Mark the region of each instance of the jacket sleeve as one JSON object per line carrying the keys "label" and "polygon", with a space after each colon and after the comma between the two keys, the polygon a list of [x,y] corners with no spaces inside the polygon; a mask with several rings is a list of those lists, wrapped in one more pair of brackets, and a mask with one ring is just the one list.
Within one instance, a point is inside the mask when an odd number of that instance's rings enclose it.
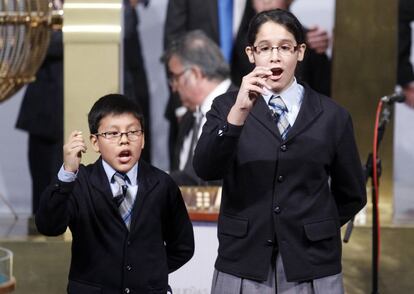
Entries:
{"label": "jacket sleeve", "polygon": [[50,184],[42,194],[38,211],[35,216],[35,220],[38,231],[43,234],[49,236],[56,236],[64,233],[66,230],[74,213],[74,199],[70,196],[76,181],[70,183],[62,182],[57,179]]}
{"label": "jacket sleeve", "polygon": [[180,191],[177,185],[171,180],[171,185],[168,209],[169,213],[168,214],[169,216],[166,224],[165,243],[167,255],[168,268],[170,273],[178,269],[191,259],[194,253],[194,237],[192,224],[190,220]]}
{"label": "jacket sleeve", "polygon": [[346,124],[342,135],[337,147],[337,149],[333,163],[331,167],[331,189],[337,205],[341,225],[343,225],[358,213],[365,205],[367,200],[366,197],[365,179],[354,136],[352,122],[350,117],[348,114],[348,120]]}
{"label": "jacket sleeve", "polygon": [[232,125],[227,122],[227,116],[230,110],[232,103],[226,104],[220,101],[223,96],[215,98],[211,110],[206,114],[207,120],[203,128],[202,133],[196,147],[193,160],[193,167],[199,177],[207,181],[219,180],[223,178],[236,156],[238,140],[244,126],[238,126]]}

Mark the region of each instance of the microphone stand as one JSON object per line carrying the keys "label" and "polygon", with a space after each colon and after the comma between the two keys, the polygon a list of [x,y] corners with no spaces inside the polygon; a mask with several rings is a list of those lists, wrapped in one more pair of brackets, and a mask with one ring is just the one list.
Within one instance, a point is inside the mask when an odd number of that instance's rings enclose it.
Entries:
{"label": "microphone stand", "polygon": [[[365,166],[363,167],[365,176],[365,182],[367,183],[370,177],[372,187],[371,191],[372,197],[371,196],[372,204],[372,294],[378,294],[378,268],[379,246],[378,208],[377,195],[373,177],[373,154],[369,153]],[[386,125],[390,120],[391,114],[392,103],[383,103],[383,106],[377,130],[378,134],[376,145],[377,151],[384,136]],[[343,240],[346,244],[349,240],[354,226],[354,217],[348,223]],[[379,180],[382,171],[381,160],[377,154],[376,162],[377,166],[377,181],[379,184]]]}

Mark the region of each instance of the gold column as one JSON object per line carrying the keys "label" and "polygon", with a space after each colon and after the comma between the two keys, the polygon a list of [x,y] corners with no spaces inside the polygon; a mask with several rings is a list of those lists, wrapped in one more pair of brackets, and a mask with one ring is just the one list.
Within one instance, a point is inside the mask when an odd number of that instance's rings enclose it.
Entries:
{"label": "gold column", "polygon": [[[333,70],[333,98],[350,111],[353,118],[354,126],[361,157],[364,164],[368,154],[372,151],[373,134],[376,108],[380,97],[392,93],[395,85],[396,77],[397,24],[397,9],[398,1],[392,0],[336,0],[336,17],[334,33]],[[392,124],[388,124],[380,150],[380,158],[382,159],[383,173],[381,177],[380,186],[381,197],[386,197],[386,202],[390,201],[392,194],[392,132],[393,128]]]}
{"label": "gold column", "polygon": [[[89,131],[87,121],[87,114],[97,98],[109,93],[120,93],[120,88],[121,10],[122,6],[120,0],[67,0],[64,5],[64,24],[63,28],[64,44],[64,123],[65,140],[72,130],[82,130],[85,139],[89,144]],[[90,163],[97,159],[97,155],[88,144],[88,152],[83,155],[82,163]]]}

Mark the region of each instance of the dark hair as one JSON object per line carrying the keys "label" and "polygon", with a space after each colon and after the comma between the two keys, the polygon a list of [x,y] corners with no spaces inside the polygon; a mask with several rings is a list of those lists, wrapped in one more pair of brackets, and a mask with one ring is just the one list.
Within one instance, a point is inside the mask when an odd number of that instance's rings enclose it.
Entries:
{"label": "dark hair", "polygon": [[305,35],[303,27],[297,18],[290,12],[285,10],[279,9],[273,9],[275,10],[264,11],[255,15],[251,20],[249,26],[247,35],[248,43],[250,46],[254,45],[258,31],[263,24],[269,21],[279,24],[283,26],[294,36],[297,43],[300,44],[305,43]]}
{"label": "dark hair", "polygon": [[203,32],[199,30],[195,30],[186,33],[173,40],[169,45],[161,58],[162,63],[167,64],[173,55],[179,58],[185,68],[195,65],[199,67],[204,75],[209,79],[214,79],[223,80],[229,77],[230,71],[229,66],[225,60],[217,44],[213,41]]}
{"label": "dark hair", "polygon": [[88,119],[89,129],[91,134],[97,134],[99,126],[101,120],[108,115],[112,115],[131,114],[140,122],[142,129],[144,129],[144,118],[141,110],[137,103],[127,97],[127,96],[119,94],[109,94],[102,97],[95,102],[90,111],[88,115]]}

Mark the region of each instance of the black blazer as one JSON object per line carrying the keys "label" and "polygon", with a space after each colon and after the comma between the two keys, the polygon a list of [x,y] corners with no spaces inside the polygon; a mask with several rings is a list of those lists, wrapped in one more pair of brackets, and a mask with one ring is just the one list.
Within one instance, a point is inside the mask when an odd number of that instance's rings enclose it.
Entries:
{"label": "black blazer", "polygon": [[113,195],[100,159],[93,164],[86,166],[81,165],[75,183],[64,183],[57,180],[49,186],[42,196],[39,210],[36,216],[36,223],[39,231],[44,234],[53,236],[61,234],[69,227],[73,235],[71,264],[69,276],[68,293],[83,294],[101,293],[106,294],[124,293],[124,289],[129,288],[132,293],[167,293],[168,274],[185,264],[193,255],[194,247],[193,230],[179,189],[168,175],[140,159],[138,177],[138,192],[132,215],[130,232],[126,227],[113,201]]}
{"label": "black blazer", "polygon": [[216,98],[209,113],[196,149],[193,163],[196,173],[204,180],[223,179],[223,190],[218,227],[219,249],[215,265],[218,270],[241,277],[258,280],[266,280],[274,246],[279,247],[288,281],[304,281],[339,273],[341,269],[341,250],[340,227],[353,217],[366,203],[365,185],[362,168],[354,138],[351,116],[345,110],[329,98],[319,94],[305,85],[305,94],[299,114],[286,139],[282,140],[268,107],[263,98],[259,98],[243,126],[239,127],[227,123],[227,114],[236,100],[237,92],[228,93]]}

